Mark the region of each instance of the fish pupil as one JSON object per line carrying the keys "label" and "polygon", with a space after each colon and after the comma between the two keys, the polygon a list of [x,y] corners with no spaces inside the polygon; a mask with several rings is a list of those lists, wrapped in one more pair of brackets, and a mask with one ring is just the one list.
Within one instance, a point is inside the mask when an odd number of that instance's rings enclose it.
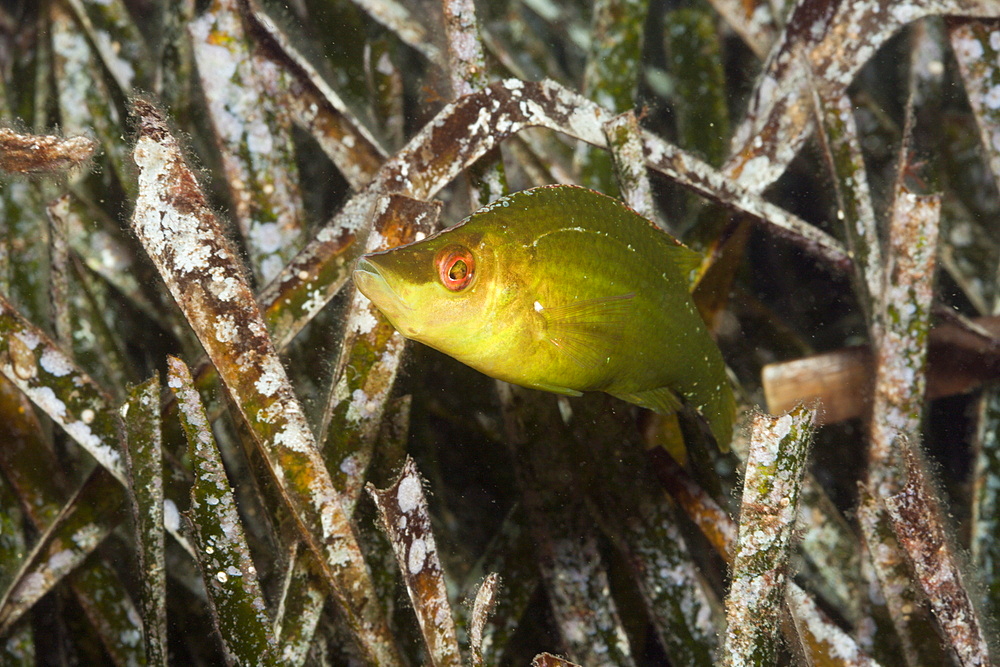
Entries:
{"label": "fish pupil", "polygon": [[436,261],[441,281],[446,288],[453,292],[461,291],[470,284],[473,278],[475,269],[474,259],[469,250],[461,246],[448,246],[438,253]]}
{"label": "fish pupil", "polygon": [[449,272],[449,277],[455,281],[460,281],[468,274],[468,267],[465,261],[459,258],[454,261]]}

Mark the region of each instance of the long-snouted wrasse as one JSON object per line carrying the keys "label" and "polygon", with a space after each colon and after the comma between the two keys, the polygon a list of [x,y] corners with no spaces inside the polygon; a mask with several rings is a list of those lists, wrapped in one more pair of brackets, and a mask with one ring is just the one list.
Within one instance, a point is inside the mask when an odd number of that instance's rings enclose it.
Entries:
{"label": "long-snouted wrasse", "polygon": [[577,186],[544,186],[503,197],[450,228],[418,242],[361,257],[353,274],[355,283],[402,335],[433,347],[490,376],[519,385],[572,396],[596,389],[661,413],[671,413],[681,405],[678,395],[703,414],[719,446],[727,450],[731,438],[735,404],[721,354],[692,302],[689,276],[701,257],[614,198]]}

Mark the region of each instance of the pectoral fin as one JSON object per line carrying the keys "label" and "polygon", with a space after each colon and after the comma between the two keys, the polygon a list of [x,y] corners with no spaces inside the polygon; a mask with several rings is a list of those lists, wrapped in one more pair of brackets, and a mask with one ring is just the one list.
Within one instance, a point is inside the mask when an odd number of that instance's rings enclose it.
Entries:
{"label": "pectoral fin", "polygon": [[563,395],[575,397],[582,396],[582,392],[564,387],[542,383],[535,383],[530,385],[530,388],[537,389]]}
{"label": "pectoral fin", "polygon": [[634,305],[634,293],[624,295],[584,300],[545,308],[539,304],[537,309],[545,324],[545,334],[550,342],[583,367],[589,369],[598,369],[606,365],[615,346],[622,338]]}
{"label": "pectoral fin", "polygon": [[680,400],[673,391],[666,387],[661,387],[650,390],[628,394],[622,394],[616,393],[612,395],[626,401],[654,411],[655,412],[668,415],[674,413],[680,409],[682,405]]}

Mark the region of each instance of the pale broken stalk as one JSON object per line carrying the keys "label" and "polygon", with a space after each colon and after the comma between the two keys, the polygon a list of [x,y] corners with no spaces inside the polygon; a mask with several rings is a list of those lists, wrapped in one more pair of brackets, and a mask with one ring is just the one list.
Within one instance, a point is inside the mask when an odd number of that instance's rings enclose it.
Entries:
{"label": "pale broken stalk", "polygon": [[0,128],[0,171],[10,173],[30,174],[37,173],[54,173],[78,166],[90,158],[94,152],[97,144],[90,138],[85,136],[75,136],[64,138],[58,136],[22,134],[8,128]]}
{"label": "pale broken stalk", "polygon": [[486,624],[496,605],[501,582],[500,575],[496,572],[492,572],[483,579],[473,603],[468,629],[471,658],[471,664],[475,667],[481,667],[486,664],[483,657],[484,631]]}
{"label": "pale broken stalk", "polygon": [[304,541],[315,554],[323,576],[330,587],[366,660],[383,665],[399,664],[400,658],[383,612],[377,602],[371,579],[339,493],[334,488],[306,419],[272,343],[244,271],[185,162],[179,146],[159,111],[147,101],[135,100],[133,110],[139,121],[139,136],[133,155],[139,170],[140,194],[130,223],[226,385],[297,524]]}
{"label": "pale broken stalk", "polygon": [[[460,626],[466,628],[468,635],[473,666],[501,664],[506,649],[539,585],[539,574],[535,559],[533,535],[523,527],[527,524],[526,512],[522,504],[516,504],[506,517],[483,554],[468,573],[460,590],[467,601],[475,594],[474,606],[463,605],[456,608]],[[488,600],[488,608],[479,604]],[[502,580],[502,592],[497,590]]]}

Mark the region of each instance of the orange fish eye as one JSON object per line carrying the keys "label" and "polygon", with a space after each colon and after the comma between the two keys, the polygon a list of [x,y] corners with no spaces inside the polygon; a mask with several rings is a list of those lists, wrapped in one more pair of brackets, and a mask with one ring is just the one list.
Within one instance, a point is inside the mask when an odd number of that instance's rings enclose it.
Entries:
{"label": "orange fish eye", "polygon": [[435,260],[441,281],[447,289],[457,292],[462,290],[470,284],[475,274],[475,261],[470,251],[462,246],[453,245],[446,247],[439,252]]}

